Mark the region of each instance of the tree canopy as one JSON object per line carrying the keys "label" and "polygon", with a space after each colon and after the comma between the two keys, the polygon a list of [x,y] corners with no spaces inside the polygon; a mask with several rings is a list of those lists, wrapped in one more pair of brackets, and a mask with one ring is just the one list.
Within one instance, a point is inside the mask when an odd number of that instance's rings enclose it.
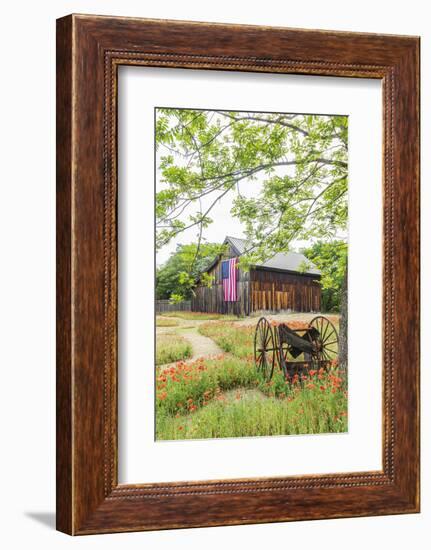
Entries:
{"label": "tree canopy", "polygon": [[202,243],[198,250],[197,244],[178,245],[176,250],[164,265],[158,268],[156,272],[156,299],[170,299],[177,301],[190,298],[198,276],[224,249],[222,245],[214,243]]}
{"label": "tree canopy", "polygon": [[[205,239],[205,229],[213,222],[212,211],[217,202],[228,194],[232,195],[232,215],[240,222],[248,243],[247,252],[241,260],[244,266],[265,260],[276,252],[287,251],[293,240],[332,240],[347,228],[347,117],[328,115],[264,113],[178,109],[158,109],[156,116],[156,140],[160,187],[156,196],[156,245],[159,250],[185,230],[195,228],[197,253],[194,262],[200,254],[199,250]],[[256,193],[249,193],[250,186],[254,186]]]}
{"label": "tree canopy", "polygon": [[321,304],[321,310],[327,312],[340,311],[341,301],[341,294],[343,286],[347,263],[347,244],[343,241],[336,240],[328,242],[320,241],[315,243],[310,247],[302,249],[301,252],[312,262],[318,267],[321,272],[322,297]]}

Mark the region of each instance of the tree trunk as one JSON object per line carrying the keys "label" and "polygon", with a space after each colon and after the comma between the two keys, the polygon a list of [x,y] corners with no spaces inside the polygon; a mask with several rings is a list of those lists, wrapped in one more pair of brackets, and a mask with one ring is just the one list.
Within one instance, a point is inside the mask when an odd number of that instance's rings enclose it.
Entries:
{"label": "tree trunk", "polygon": [[341,291],[340,308],[339,338],[339,367],[347,373],[348,367],[348,269],[346,265],[346,269],[343,283]]}

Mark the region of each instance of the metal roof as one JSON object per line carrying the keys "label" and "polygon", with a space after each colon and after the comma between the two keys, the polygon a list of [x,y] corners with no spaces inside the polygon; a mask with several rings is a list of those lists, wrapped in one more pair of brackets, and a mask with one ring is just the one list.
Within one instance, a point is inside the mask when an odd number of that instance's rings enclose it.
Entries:
{"label": "metal roof", "polygon": [[[291,251],[284,253],[277,253],[271,258],[263,263],[254,266],[270,269],[274,269],[286,271],[297,272],[302,274],[321,275],[320,270],[309,260],[303,255],[303,254]],[[246,240],[228,236],[225,239],[224,243],[229,243],[239,255],[243,254],[246,250]],[[302,269],[304,265],[306,265],[306,270]]]}
{"label": "metal roof", "polygon": [[226,236],[224,243],[229,242],[236,250],[239,256],[245,252],[245,246],[246,242],[244,239],[240,239],[235,237]]}

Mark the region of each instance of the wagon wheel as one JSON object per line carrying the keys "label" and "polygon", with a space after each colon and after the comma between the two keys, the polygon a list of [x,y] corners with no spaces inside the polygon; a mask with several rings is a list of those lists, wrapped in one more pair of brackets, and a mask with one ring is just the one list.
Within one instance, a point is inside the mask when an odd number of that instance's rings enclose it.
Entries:
{"label": "wagon wheel", "polygon": [[276,352],[274,342],[274,335],[270,324],[264,317],[260,318],[256,327],[254,341],[254,354],[256,367],[259,372],[262,372],[264,379],[269,381],[272,378]]}
{"label": "wagon wheel", "polygon": [[279,367],[284,373],[285,377],[288,374],[286,365],[288,360],[288,355],[290,351],[290,347],[288,343],[284,341],[280,343],[279,331],[277,327],[274,330],[274,339],[276,352],[276,356],[275,358],[278,363]]}
{"label": "wagon wheel", "polygon": [[315,328],[318,333],[312,338],[317,348],[317,353],[318,361],[323,361],[329,363],[338,358],[338,346],[339,342],[338,333],[333,323],[323,316],[317,316],[309,323],[310,327]]}

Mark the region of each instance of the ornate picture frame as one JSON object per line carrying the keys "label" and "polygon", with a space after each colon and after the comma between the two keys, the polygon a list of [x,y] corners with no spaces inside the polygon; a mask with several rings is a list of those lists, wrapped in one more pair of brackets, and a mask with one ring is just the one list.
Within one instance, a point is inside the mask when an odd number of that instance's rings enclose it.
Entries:
{"label": "ornate picture frame", "polygon": [[[57,20],[57,529],[71,535],[83,534],[407,513],[419,512],[419,38],[415,37],[265,27],[79,15],[71,15]],[[380,79],[383,86],[383,309],[382,313],[383,401],[382,471],[220,480],[152,483],[128,485],[118,483],[117,286],[117,102],[118,69],[121,65],[344,77]]]}

